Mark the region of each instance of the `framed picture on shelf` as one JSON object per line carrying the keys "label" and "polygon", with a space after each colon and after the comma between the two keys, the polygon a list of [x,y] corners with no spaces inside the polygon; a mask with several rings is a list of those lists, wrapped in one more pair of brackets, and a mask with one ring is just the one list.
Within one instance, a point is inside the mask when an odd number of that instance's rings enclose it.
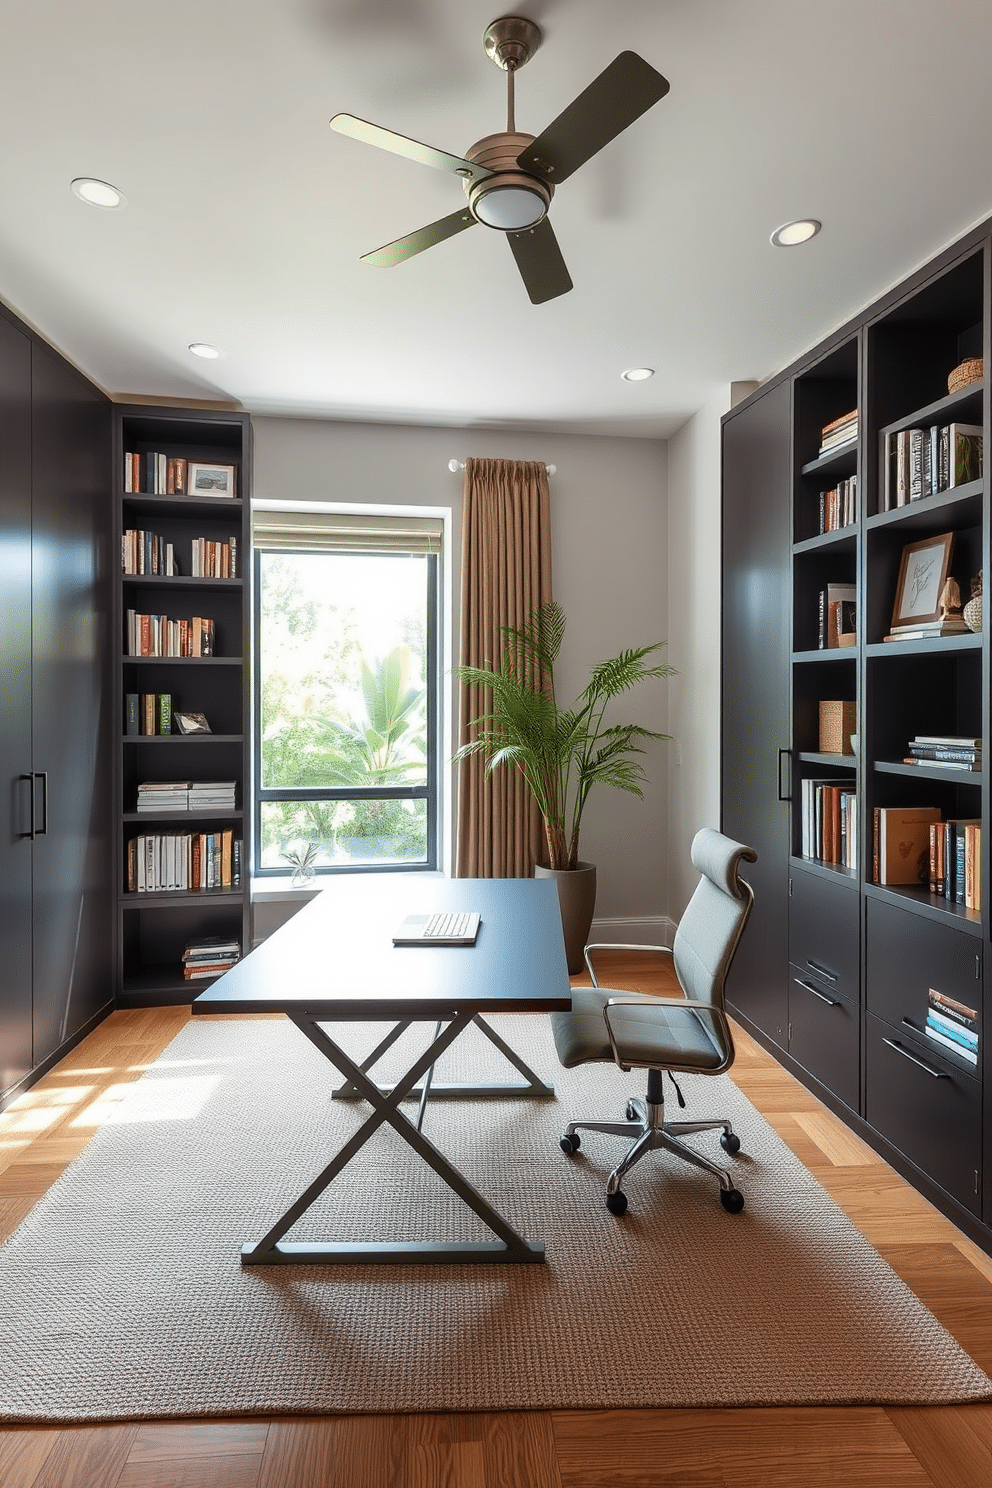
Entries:
{"label": "framed picture on shelf", "polygon": [[951,531],[906,545],[902,553],[891,624],[893,630],[900,628],[938,620],[940,613],[940,602],[949,568],[954,535]]}
{"label": "framed picture on shelf", "polygon": [[211,730],[204,714],[196,712],[173,712],[173,719],[179,732],[184,735],[195,734],[209,734]]}
{"label": "framed picture on shelf", "polygon": [[235,483],[236,467],[232,465],[202,463],[189,460],[187,468],[187,493],[192,496],[235,498]]}

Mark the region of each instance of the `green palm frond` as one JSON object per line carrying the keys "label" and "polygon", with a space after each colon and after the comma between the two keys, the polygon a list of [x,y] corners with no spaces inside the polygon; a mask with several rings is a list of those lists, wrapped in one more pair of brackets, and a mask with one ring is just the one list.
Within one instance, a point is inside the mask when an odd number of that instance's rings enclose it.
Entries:
{"label": "green palm frond", "polygon": [[556,602],[539,608],[521,627],[504,627],[505,647],[498,668],[459,667],[460,682],[484,690],[480,700],[484,710],[467,725],[475,734],[454,756],[456,762],[477,754],[485,755],[487,774],[506,767],[518,768],[529,784],[544,821],[553,868],[574,867],[578,857],[578,828],[590,788],[598,782],[642,797],[647,777],[637,756],[645,754],[644,743],[670,737],[636,724],[606,724],[603,717],[610,700],[644,680],[675,675],[674,667],[647,661],[664,643],[629,650],[592,668],[589,683],[571,707],[560,707],[555,696],[554,670],[565,629],[565,615]]}

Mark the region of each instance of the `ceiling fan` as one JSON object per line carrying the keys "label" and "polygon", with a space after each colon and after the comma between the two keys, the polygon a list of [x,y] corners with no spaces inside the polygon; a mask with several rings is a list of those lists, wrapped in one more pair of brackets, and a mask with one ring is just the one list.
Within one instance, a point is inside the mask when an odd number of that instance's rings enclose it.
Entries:
{"label": "ceiling fan", "polygon": [[557,186],[669,92],[669,82],[633,51],[622,51],[538,137],[516,131],[514,116],[514,76],[538,50],[542,32],[534,22],[515,15],[494,20],[482,37],[486,53],[507,75],[507,131],[478,140],[461,156],[449,154],[348,114],[336,114],[329,125],[338,132],[462,178],[468,206],[363,256],[360,261],[390,268],[478,223],[504,232],[532,303],[541,303],[568,292],[573,285],[546,213]]}

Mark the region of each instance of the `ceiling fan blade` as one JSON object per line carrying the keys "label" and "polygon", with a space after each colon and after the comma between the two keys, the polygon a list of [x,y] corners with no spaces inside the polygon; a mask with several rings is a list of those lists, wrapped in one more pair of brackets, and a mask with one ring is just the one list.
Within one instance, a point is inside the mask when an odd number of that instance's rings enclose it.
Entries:
{"label": "ceiling fan blade", "polygon": [[625,51],[618,55],[604,70],[517,158],[518,164],[526,171],[555,185],[564,180],[668,93],[670,86],[667,80],[636,53]]}
{"label": "ceiling fan blade", "polygon": [[389,243],[380,248],[362,256],[360,261],[383,267],[393,267],[475,224],[475,220],[467,206],[455,213]]}
{"label": "ceiling fan blade", "polygon": [[519,270],[532,303],[539,304],[571,291],[573,285],[549,220],[545,218],[536,227],[516,233],[508,233],[507,237]]}
{"label": "ceiling fan blade", "polygon": [[492,174],[490,170],[465,159],[434,148],[348,114],[339,113],[330,120],[330,127],[336,131],[360,141],[405,157],[413,161],[456,175],[466,180],[480,180]]}

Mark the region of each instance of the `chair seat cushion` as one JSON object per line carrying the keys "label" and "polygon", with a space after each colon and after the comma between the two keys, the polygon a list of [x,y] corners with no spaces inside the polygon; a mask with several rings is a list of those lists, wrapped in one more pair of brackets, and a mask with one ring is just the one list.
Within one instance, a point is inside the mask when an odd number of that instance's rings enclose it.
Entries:
{"label": "chair seat cushion", "polygon": [[566,1069],[588,1061],[614,1061],[604,1014],[605,1005],[611,997],[637,998],[633,1005],[610,1009],[611,1022],[623,1063],[631,1067],[699,1071],[716,1070],[726,1065],[724,1051],[715,1043],[704,1022],[693,1009],[668,1004],[652,996],[602,988],[579,987],[572,990],[572,1012],[550,1014],[558,1057]]}

